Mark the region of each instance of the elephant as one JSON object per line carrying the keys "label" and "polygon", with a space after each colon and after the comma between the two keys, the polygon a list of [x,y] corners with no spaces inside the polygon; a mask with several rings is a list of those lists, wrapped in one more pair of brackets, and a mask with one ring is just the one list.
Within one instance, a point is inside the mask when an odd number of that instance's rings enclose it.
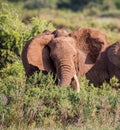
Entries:
{"label": "elephant", "polygon": [[119,80],[119,84],[120,82],[120,41],[118,41],[111,45],[107,45],[109,46],[101,53],[99,58],[91,69],[85,74],[87,79],[96,86],[99,87],[105,80],[108,84],[109,83],[111,78],[114,76]]}
{"label": "elephant", "polygon": [[45,74],[49,72],[51,72],[54,74],[58,81],[58,85],[62,86],[66,86],[71,85],[73,89],[77,90],[78,93],[80,91],[79,78],[82,75],[89,71],[95,63],[100,54],[104,49],[107,43],[106,35],[99,31],[99,30],[92,28],[81,28],[76,30],[69,34],[64,30],[56,30],[52,32],[48,31],[46,31],[28,41],[23,49],[22,54],[22,60],[27,76],[28,76],[32,75],[35,71],[39,71],[40,70]]}
{"label": "elephant", "polygon": [[[63,36],[67,36],[67,34],[68,34],[66,30],[62,29],[58,29],[52,32],[49,30],[44,30],[42,34],[40,34],[33,38],[28,41],[27,42],[22,51],[22,61],[26,74],[27,77],[33,76],[31,75],[36,71],[43,70],[41,71],[45,74],[47,73],[46,70],[49,72],[53,72],[56,73],[54,72],[55,68],[51,65],[53,64],[51,59],[50,59],[48,55],[49,51],[48,49],[44,49],[45,45],[46,45],[51,41],[52,41],[53,38]],[[38,56],[36,55],[39,54]]]}

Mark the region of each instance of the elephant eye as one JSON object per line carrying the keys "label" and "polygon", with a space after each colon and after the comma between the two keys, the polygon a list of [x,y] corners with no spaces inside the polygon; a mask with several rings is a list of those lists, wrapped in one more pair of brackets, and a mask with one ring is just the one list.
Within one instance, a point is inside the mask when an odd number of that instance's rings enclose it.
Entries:
{"label": "elephant eye", "polygon": [[98,42],[102,45],[104,45],[104,42]]}
{"label": "elephant eye", "polygon": [[76,56],[76,54],[74,54],[73,57],[74,59]]}

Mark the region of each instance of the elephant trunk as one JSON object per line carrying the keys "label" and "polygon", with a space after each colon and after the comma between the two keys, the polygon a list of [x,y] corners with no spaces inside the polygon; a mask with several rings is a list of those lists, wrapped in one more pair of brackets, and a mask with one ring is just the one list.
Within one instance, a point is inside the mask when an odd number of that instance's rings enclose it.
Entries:
{"label": "elephant trunk", "polygon": [[110,46],[110,48],[108,48],[108,54],[107,52],[109,60],[109,61],[115,65],[116,66],[120,68],[120,42],[116,42],[116,43]]}
{"label": "elephant trunk", "polygon": [[75,68],[73,68],[69,65],[60,65],[60,67],[58,71],[58,79],[59,77],[58,82],[60,83],[57,83],[61,86],[66,86],[70,85],[72,79],[74,79],[74,80],[76,83],[76,87],[75,87],[78,93],[80,90],[80,88],[79,81],[76,74]]}

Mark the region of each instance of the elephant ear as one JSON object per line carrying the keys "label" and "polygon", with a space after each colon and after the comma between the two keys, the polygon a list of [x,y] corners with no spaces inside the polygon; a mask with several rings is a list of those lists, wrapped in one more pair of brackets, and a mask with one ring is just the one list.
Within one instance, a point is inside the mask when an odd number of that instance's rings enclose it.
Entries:
{"label": "elephant ear", "polygon": [[28,42],[27,53],[27,57],[28,63],[39,68],[40,70],[53,71],[53,68],[51,60],[49,54],[49,49],[47,45],[54,37],[54,35],[52,34],[47,34],[43,33],[43,34],[37,36]]}
{"label": "elephant ear", "polygon": [[86,44],[88,44],[88,47],[90,51],[89,54],[93,61],[95,63],[99,56],[102,51],[104,51],[107,46],[108,42],[107,41],[106,35],[104,34],[98,30],[93,28],[88,28],[86,32]]}
{"label": "elephant ear", "polygon": [[110,46],[108,49],[107,55],[110,62],[116,66],[120,68],[120,41],[118,42],[117,42]]}
{"label": "elephant ear", "polygon": [[70,34],[69,35],[73,37],[75,40],[76,38],[77,44],[77,45],[79,48],[81,50],[90,57],[91,61],[94,63],[96,62],[97,58],[98,58],[100,53],[106,48],[107,44],[107,40],[106,35],[101,32],[98,30],[94,28],[80,28],[74,31]]}

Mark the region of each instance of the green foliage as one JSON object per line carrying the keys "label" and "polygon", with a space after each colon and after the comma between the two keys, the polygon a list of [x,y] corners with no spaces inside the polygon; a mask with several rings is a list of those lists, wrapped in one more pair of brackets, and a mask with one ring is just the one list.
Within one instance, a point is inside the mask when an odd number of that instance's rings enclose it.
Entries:
{"label": "green foliage", "polygon": [[31,28],[27,27],[20,19],[15,9],[11,7],[6,4],[2,4],[0,10],[0,38],[1,36],[0,43],[0,52],[1,56],[0,57],[1,61],[0,64],[0,68],[4,67],[7,63],[11,63],[15,61],[17,58],[21,56],[22,49],[24,44],[25,44],[27,40],[36,35],[42,32],[47,28],[48,29],[53,30],[54,28],[51,24],[44,20],[41,20],[37,18],[33,18],[32,20],[32,24]]}
{"label": "green foliage", "polygon": [[99,4],[103,4],[103,1],[105,0],[61,0],[63,1],[59,1],[58,4],[58,8],[70,8],[70,9],[75,11],[83,9],[90,5],[95,6]]}
{"label": "green foliage", "polygon": [[66,8],[70,9],[74,11],[79,11],[77,10],[85,9],[89,7],[93,7],[101,9],[102,11],[105,10],[109,10],[115,8],[120,9],[120,1],[118,0],[108,0],[110,1],[106,0],[0,0],[4,2],[4,1],[8,1],[9,3],[12,2],[17,5],[18,4],[22,4],[24,1],[23,8],[29,10],[33,10],[45,8],[59,8],[61,9]]}
{"label": "green foliage", "polygon": [[[10,126],[13,124],[19,125],[24,124],[39,126],[44,126],[44,127],[48,126],[52,127],[57,125],[60,127],[70,125],[70,124],[75,125],[82,126],[82,127],[91,121],[95,123],[97,122],[103,125],[107,123],[112,126],[117,127],[119,119],[119,111],[120,91],[116,91],[112,90],[108,84],[104,83],[102,88],[96,88],[92,85],[88,85],[88,81],[83,76],[81,79],[81,88],[80,93],[75,92],[69,87],[61,88],[58,86],[54,85],[54,81],[51,74],[46,75],[46,76],[41,73],[36,73],[26,81],[25,80],[24,72],[21,61],[17,60],[14,64],[8,66],[1,71],[2,78],[1,76],[0,88],[1,92],[0,93],[1,98],[0,99],[0,114],[1,122],[6,126]],[[116,82],[114,78],[112,82]],[[6,99],[7,103],[3,101]]]}
{"label": "green foliage", "polygon": [[27,0],[26,4],[25,4],[24,8],[29,9],[35,9],[48,8],[46,7],[51,8],[55,8],[56,6],[57,0],[30,0],[32,1]]}
{"label": "green foliage", "polygon": [[0,64],[0,68],[4,66],[7,62],[11,62],[16,61],[14,60],[18,57],[16,56],[20,56],[22,50],[23,44],[27,39],[28,37],[29,32],[28,32],[26,27],[25,26],[19,19],[17,14],[16,14],[14,9],[10,7],[6,4],[2,4],[0,10],[0,35],[1,39],[0,40],[0,51],[1,57],[0,55],[1,60]]}
{"label": "green foliage", "polygon": [[115,0],[115,4],[118,9],[120,9],[120,1],[119,0]]}
{"label": "green foliage", "polygon": [[51,31],[55,29],[51,23],[45,20],[41,20],[38,18],[32,18],[32,28],[31,33],[32,37],[37,35],[38,34],[42,33],[43,31],[47,29],[47,30],[51,30]]}

